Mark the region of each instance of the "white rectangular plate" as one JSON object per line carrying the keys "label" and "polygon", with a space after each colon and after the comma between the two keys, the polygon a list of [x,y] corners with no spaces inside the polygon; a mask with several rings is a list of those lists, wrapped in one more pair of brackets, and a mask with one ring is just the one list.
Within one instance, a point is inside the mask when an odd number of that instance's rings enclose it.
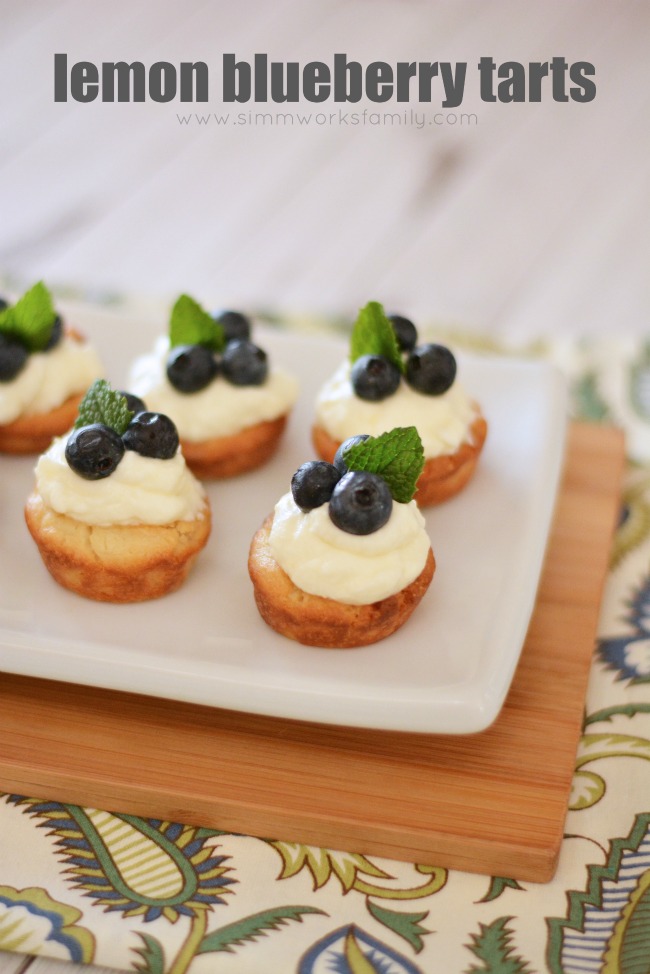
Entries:
{"label": "white rectangular plate", "polygon": [[[2,475],[0,482],[0,669],[9,672],[170,698],[242,711],[335,724],[432,733],[471,733],[487,728],[497,716],[510,686],[533,608],[561,472],[566,423],[566,387],[560,372],[545,362],[459,355],[459,376],[467,390],[480,402],[489,424],[488,439],[475,478],[460,496],[425,514],[438,566],[431,587],[408,623],[393,636],[370,647],[344,651],[303,647],[272,632],[258,616],[246,567],[251,536],[288,486],[294,469],[315,455],[310,440],[314,393],[348,352],[343,341],[256,328],[255,337],[273,359],[299,376],[302,392],[278,454],[268,466],[240,478],[208,484],[214,523],[212,536],[183,588],[159,601],[123,606],[91,602],[62,589],[49,576],[23,522],[23,504],[33,484],[34,459],[0,456]],[[110,381],[123,388],[130,360],[147,349],[163,325],[84,308],[69,320],[87,333],[102,355]]]}

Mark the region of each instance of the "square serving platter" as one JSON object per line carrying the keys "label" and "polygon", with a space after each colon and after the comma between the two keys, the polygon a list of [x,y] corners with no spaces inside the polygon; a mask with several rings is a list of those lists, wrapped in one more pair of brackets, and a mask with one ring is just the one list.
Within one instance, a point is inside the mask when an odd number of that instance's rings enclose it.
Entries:
{"label": "square serving platter", "polygon": [[[0,670],[20,674],[276,717],[374,729],[462,735],[483,730],[495,720],[508,693],[533,609],[562,468],[566,429],[567,393],[563,375],[547,362],[458,353],[459,380],[480,403],[489,424],[488,438],[475,478],[457,498],[424,513],[438,567],[432,585],[409,622],[393,636],[370,647],[342,651],[304,647],[272,632],[258,616],[247,570],[248,547],[253,533],[289,486],[291,475],[302,462],[315,456],[310,438],[315,392],[348,352],[342,340],[256,326],[253,338],[269,352],[272,361],[296,373],[302,390],[278,454],[266,467],[235,479],[207,484],[213,515],[213,533],[182,590],[154,602],[120,606],[88,601],[62,589],[50,578],[25,527],[22,509],[33,482],[34,458],[1,457],[0,506]],[[89,336],[102,355],[108,379],[123,388],[131,359],[149,348],[165,323],[83,308],[69,319]]]}

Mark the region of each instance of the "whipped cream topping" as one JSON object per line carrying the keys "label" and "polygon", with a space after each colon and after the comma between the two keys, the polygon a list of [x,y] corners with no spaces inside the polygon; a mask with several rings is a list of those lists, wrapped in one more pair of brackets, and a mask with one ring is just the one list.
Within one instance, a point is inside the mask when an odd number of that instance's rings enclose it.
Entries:
{"label": "whipped cream topping", "polygon": [[351,382],[351,364],[346,360],[323,386],[316,400],[316,423],[338,442],[360,433],[376,436],[397,427],[416,426],[422,441],[425,457],[430,458],[455,452],[463,442],[471,441],[470,427],[477,415],[477,409],[457,379],[448,391],[439,396],[431,396],[416,391],[403,380],[394,394],[379,402],[364,401],[355,395]]}
{"label": "whipped cream topping", "polygon": [[0,424],[5,425],[19,418],[46,413],[60,406],[72,395],[85,392],[95,379],[103,377],[104,373],[96,351],[88,344],[65,334],[59,343],[49,351],[30,354],[24,367],[12,381],[0,383]]}
{"label": "whipped cream topping", "polygon": [[290,492],[276,503],[270,537],[272,556],[297,587],[310,594],[326,597],[347,604],[369,604],[393,595],[413,582],[425,567],[430,545],[424,518],[415,501],[405,504],[394,502],[389,521],[376,532],[363,536],[349,534],[336,527],[330,519],[327,503],[304,514],[295,503]]}
{"label": "whipped cream topping", "polygon": [[197,392],[187,394],[178,392],[166,377],[166,362],[170,347],[168,336],[162,336],[156,341],[153,351],[136,359],[131,370],[128,389],[144,400],[149,410],[165,413],[176,423],[180,438],[190,442],[199,442],[216,437],[232,435],[261,422],[273,420],[287,413],[294,404],[298,395],[298,384],[295,378],[279,368],[270,368],[266,381],[260,386],[234,386],[221,376],[217,376],[207,387]]}
{"label": "whipped cream topping", "polygon": [[173,458],[163,460],[141,456],[128,449],[114,472],[106,478],[92,481],[85,479],[71,469],[64,456],[68,435],[55,439],[49,448],[39,459],[36,466],[36,488],[46,505],[56,512],[88,524],[99,526],[147,524],[162,525],[181,520],[192,520],[203,517],[206,509],[206,495],[203,487],[187,467],[180,449]]}

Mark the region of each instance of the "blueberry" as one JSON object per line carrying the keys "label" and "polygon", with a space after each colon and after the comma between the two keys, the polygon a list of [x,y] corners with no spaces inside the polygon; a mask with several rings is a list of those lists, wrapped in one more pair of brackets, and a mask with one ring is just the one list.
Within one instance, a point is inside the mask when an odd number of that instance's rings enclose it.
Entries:
{"label": "blueberry", "polygon": [[417,342],[417,332],[416,327],[411,320],[403,316],[396,314],[390,314],[388,319],[392,326],[396,337],[399,348],[403,351],[411,351],[415,346]]}
{"label": "blueberry", "polygon": [[0,333],[0,382],[8,382],[14,379],[18,375],[25,365],[29,354],[25,346],[19,341],[11,336]]}
{"label": "blueberry", "polygon": [[175,425],[169,417],[160,413],[144,411],[139,413],[134,416],[122,437],[123,442],[126,449],[135,451],[142,456],[160,459],[170,459],[174,457],[179,447],[179,436]]}
{"label": "blueberry", "polygon": [[343,476],[334,489],[329,505],[329,516],[333,523],[342,530],[355,535],[366,535],[376,531],[389,520],[392,509],[392,498],[388,485],[380,476],[366,471],[350,471]]}
{"label": "blueberry", "polygon": [[333,464],[341,474],[347,473],[348,467],[344,458],[347,451],[351,446],[369,439],[369,434],[359,434],[348,438],[340,444],[333,458]]}
{"label": "blueberry", "polygon": [[54,321],[50,337],[44,348],[44,351],[48,351],[52,349],[60,342],[63,335],[63,322],[60,316],[58,314]]}
{"label": "blueberry", "polygon": [[223,327],[225,335],[226,342],[237,340],[249,340],[251,335],[251,324],[250,320],[247,316],[240,312],[232,310],[215,311],[212,315],[213,319]]}
{"label": "blueberry", "polygon": [[266,353],[260,348],[249,341],[243,340],[235,340],[228,343],[223,355],[221,365],[224,377],[234,385],[242,386],[263,384],[268,374],[268,359]]}
{"label": "blueberry", "polygon": [[184,393],[193,393],[199,391],[208,386],[218,372],[218,363],[212,351],[203,345],[182,345],[172,348],[167,359],[166,373],[170,382],[177,391]]}
{"label": "blueberry", "polygon": [[354,362],[351,373],[352,386],[356,395],[360,398],[367,401],[380,401],[395,393],[399,385],[401,377],[400,369],[385,357],[380,355],[363,355]]}
{"label": "blueberry", "polygon": [[304,513],[328,502],[337,483],[342,475],[332,464],[322,460],[314,460],[304,463],[294,474],[291,481],[291,493],[296,504]]}
{"label": "blueberry", "polygon": [[437,344],[423,344],[415,348],[408,357],[406,365],[406,380],[416,391],[435,396],[443,394],[452,386],[456,376],[457,366],[454,355],[447,347]]}
{"label": "blueberry", "polygon": [[118,394],[122,395],[126,399],[127,407],[134,415],[146,411],[146,404],[141,398],[129,392],[122,390],[118,390]]}
{"label": "blueberry", "polygon": [[83,478],[90,480],[96,480],[108,477],[116,468],[124,455],[125,449],[122,439],[116,431],[100,422],[73,430],[68,439],[65,450],[65,457],[70,467]]}

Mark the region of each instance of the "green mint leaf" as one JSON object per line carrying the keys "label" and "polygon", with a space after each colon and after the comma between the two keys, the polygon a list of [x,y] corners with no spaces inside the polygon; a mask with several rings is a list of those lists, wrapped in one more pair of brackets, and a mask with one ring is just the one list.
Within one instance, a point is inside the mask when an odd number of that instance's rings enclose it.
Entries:
{"label": "green mint leaf", "polygon": [[0,310],[0,332],[6,335],[11,335],[15,334],[14,315],[12,305]]}
{"label": "green mint leaf", "polygon": [[412,427],[399,427],[375,437],[370,437],[365,441],[351,445],[344,453],[344,460],[350,470],[364,470],[381,476],[388,485],[394,500],[406,504],[414,497],[417,482],[424,465],[424,452],[420,436],[416,428]]}
{"label": "green mint leaf", "polygon": [[203,345],[216,352],[222,352],[225,346],[225,333],[222,325],[217,322],[193,299],[189,295],[183,294],[176,300],[171,313],[169,334],[171,347],[196,344]]}
{"label": "green mint leaf", "polygon": [[56,318],[56,314],[50,293],[42,282],[38,282],[31,288],[13,305],[3,310],[0,314],[0,330],[21,341],[30,352],[43,351],[50,339],[54,323]]}
{"label": "green mint leaf", "polygon": [[370,302],[360,310],[352,332],[350,346],[350,359],[352,363],[362,356],[368,354],[382,355],[398,367],[400,372],[404,373],[405,367],[394,332],[381,304],[377,302]]}
{"label": "green mint leaf", "polygon": [[107,381],[103,379],[97,379],[88,390],[80,404],[77,419],[74,426],[75,429],[96,423],[101,423],[112,428],[121,436],[125,431],[134,415],[127,405],[127,401],[124,395],[112,389]]}

